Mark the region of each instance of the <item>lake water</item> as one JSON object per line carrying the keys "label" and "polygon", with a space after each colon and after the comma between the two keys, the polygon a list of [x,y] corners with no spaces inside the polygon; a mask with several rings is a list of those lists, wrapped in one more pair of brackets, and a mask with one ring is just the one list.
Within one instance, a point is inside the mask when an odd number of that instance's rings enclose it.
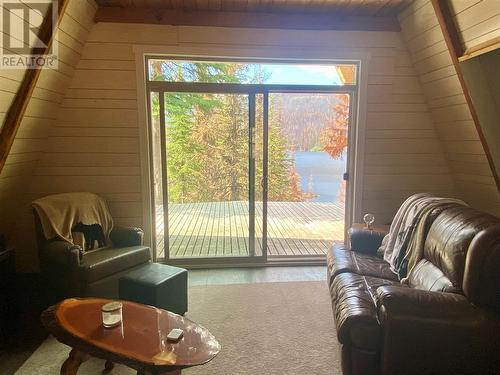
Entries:
{"label": "lake water", "polygon": [[302,190],[306,192],[312,192],[318,196],[310,201],[318,202],[333,202],[337,201],[343,177],[343,174],[346,170],[346,157],[344,156],[338,160],[333,159],[325,152],[295,152],[294,155],[297,173],[300,177]]}

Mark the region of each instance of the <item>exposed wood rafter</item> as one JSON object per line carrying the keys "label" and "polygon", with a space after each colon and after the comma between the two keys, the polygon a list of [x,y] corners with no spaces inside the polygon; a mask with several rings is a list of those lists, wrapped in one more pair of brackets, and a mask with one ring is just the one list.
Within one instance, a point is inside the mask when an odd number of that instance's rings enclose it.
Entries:
{"label": "exposed wood rafter", "polygon": [[495,50],[500,48],[500,37],[498,37],[479,44],[473,47],[466,50],[462,56],[457,59],[462,62],[475,57]]}
{"label": "exposed wood rafter", "polygon": [[480,124],[480,122],[467,86],[460,66],[459,59],[464,53],[457,28],[454,22],[451,11],[449,7],[448,1],[438,0],[431,0],[432,5],[436,15],[454,66],[459,81],[473,120],[490,168],[498,190],[500,193],[500,183],[499,179],[490,150]]}
{"label": "exposed wood rafter", "polygon": [[[0,134],[0,172],[2,171],[12,146],[18,130],[36,85],[41,72],[40,68],[26,70],[23,80],[7,112]],[[38,39],[48,42],[47,48],[43,49],[43,53],[36,53],[44,56],[50,49],[53,41],[52,26],[52,13],[50,9],[40,29]],[[69,0],[58,0],[58,16],[56,28],[62,18]]]}
{"label": "exposed wood rafter", "polygon": [[340,16],[332,14],[305,14],[230,12],[196,11],[189,12],[181,10],[150,8],[101,7],[96,11],[95,22],[102,22],[157,24],[183,26],[206,26],[254,28],[289,29],[325,30],[340,30],[381,31],[400,31],[400,25],[395,17]]}
{"label": "exposed wood rafter", "polygon": [[96,0],[99,7],[107,7],[148,8],[178,10],[189,12],[203,11],[220,12],[242,12],[284,14],[334,14],[344,16],[374,16],[378,17],[389,16],[395,16],[415,0],[168,0]]}

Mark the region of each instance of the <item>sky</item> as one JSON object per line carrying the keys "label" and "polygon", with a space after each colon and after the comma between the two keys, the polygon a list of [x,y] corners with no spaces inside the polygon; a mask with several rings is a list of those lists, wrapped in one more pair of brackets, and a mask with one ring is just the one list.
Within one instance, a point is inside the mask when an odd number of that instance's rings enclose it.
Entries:
{"label": "sky", "polygon": [[[342,85],[342,81],[337,72],[333,64],[329,65],[325,64],[320,64],[266,63],[240,63],[251,68],[248,73],[249,80],[253,75],[252,70],[260,68],[269,76],[265,83],[268,84],[282,84],[305,85]],[[192,62],[180,60],[174,63],[189,66],[193,63]],[[189,81],[188,74],[185,81]],[[205,62],[197,62],[202,64]]]}
{"label": "sky", "polygon": [[306,64],[302,65],[290,64],[260,64],[267,72],[271,73],[271,77],[265,82],[269,84],[276,84],[321,85],[342,85],[342,81],[338,75],[336,69],[331,65]]}

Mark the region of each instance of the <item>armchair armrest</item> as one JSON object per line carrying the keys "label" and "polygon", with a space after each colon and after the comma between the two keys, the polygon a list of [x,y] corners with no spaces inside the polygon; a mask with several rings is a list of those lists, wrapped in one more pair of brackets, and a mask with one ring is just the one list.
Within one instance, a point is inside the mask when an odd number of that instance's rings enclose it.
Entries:
{"label": "armchair armrest", "polygon": [[114,247],[120,247],[137,246],[142,245],[143,241],[144,232],[140,228],[132,227],[114,227],[110,234],[110,239]]}
{"label": "armchair armrest", "polygon": [[369,254],[376,255],[379,248],[386,233],[381,231],[369,230],[357,227],[351,227],[348,231],[349,236],[351,245],[351,250],[355,251]]}
{"label": "armchair armrest", "polygon": [[75,245],[63,240],[54,240],[45,244],[41,253],[42,258],[44,258],[40,260],[50,267],[51,265],[55,265],[64,267],[77,268],[80,264],[80,262],[83,256],[83,251],[81,247],[77,245]]}
{"label": "armchair armrest", "polygon": [[[451,293],[425,291],[397,286],[384,286],[378,288],[375,295],[377,303],[379,320],[383,328],[384,353],[382,359],[383,373],[394,374],[427,374],[431,368],[436,373],[489,373],[488,368],[499,365],[500,317],[492,312],[472,305],[465,296]],[[484,364],[484,369],[478,368],[478,363]]]}

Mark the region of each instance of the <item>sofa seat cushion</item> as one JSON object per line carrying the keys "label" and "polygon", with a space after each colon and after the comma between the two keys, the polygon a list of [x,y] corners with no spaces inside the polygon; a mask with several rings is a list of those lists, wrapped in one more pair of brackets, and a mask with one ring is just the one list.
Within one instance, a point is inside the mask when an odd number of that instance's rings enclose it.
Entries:
{"label": "sofa seat cushion", "polygon": [[90,283],[122,271],[150,261],[150,252],[148,247],[142,246],[129,246],[131,247],[111,248],[105,248],[85,253],[81,262],[79,276],[81,280]]}
{"label": "sofa seat cushion", "polygon": [[375,277],[363,276],[352,273],[346,272],[337,275],[333,280],[330,287],[330,291],[338,339],[343,345],[351,345],[363,350],[379,350],[381,343],[381,335],[382,329],[379,323],[376,302],[374,298],[377,288],[381,286],[395,285],[403,287],[399,282]]}
{"label": "sofa seat cushion", "polygon": [[327,254],[327,269],[329,286],[337,275],[347,272],[355,273],[359,275],[377,277],[394,281],[398,281],[397,275],[392,272],[388,263],[382,259],[375,256],[369,255],[346,249],[343,245],[335,245]]}

